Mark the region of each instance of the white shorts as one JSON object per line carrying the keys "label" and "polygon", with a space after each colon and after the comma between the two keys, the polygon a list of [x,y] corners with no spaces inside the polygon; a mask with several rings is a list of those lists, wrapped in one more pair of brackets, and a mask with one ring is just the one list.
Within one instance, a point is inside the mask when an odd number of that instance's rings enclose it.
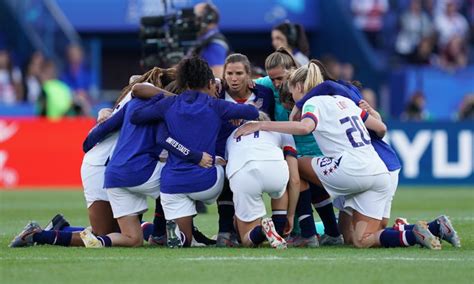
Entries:
{"label": "white shorts", "polygon": [[[390,196],[385,205],[383,216],[383,218],[389,219],[390,218],[391,208],[392,202],[398,186],[399,175],[400,169],[392,171],[389,172],[391,181],[390,188]],[[334,207],[341,211],[343,211],[348,214],[352,216],[352,212],[349,207],[346,210],[345,205],[345,198],[342,196],[337,197],[333,202]]]}
{"label": "white shorts", "polygon": [[201,201],[209,205],[215,202],[219,196],[223,188],[224,182],[224,170],[222,166],[216,165],[217,178],[215,184],[210,188],[206,190],[198,192],[188,193],[179,193],[175,194],[161,193],[161,204],[162,204],[166,220],[172,220],[189,216],[193,216],[197,214],[195,203],[195,201]]}
{"label": "white shorts", "polygon": [[312,159],[312,165],[313,169],[317,175],[324,187],[334,200],[343,195],[344,199],[344,209],[355,210],[364,215],[376,219],[381,220],[384,214],[385,206],[391,195],[391,180],[389,172],[375,175],[355,176],[346,174],[344,170],[344,159],[333,159],[326,157]]}
{"label": "white shorts", "polygon": [[105,166],[91,165],[86,163],[82,163],[81,170],[81,177],[84,190],[84,194],[86,202],[88,208],[96,201],[109,201],[106,189],[104,189],[104,175],[106,167]]}
{"label": "white shorts", "polygon": [[142,214],[148,210],[147,196],[156,200],[160,194],[160,181],[161,171],[165,163],[158,162],[154,171],[148,181],[141,185],[133,187],[109,188],[108,187],[107,192],[113,213],[115,218],[117,218]]}
{"label": "white shorts", "polygon": [[286,161],[249,161],[229,179],[229,184],[233,194],[233,200],[235,208],[235,214],[239,220],[246,222],[251,222],[266,215],[266,210],[262,195],[265,191],[272,199],[278,199],[282,197],[285,192],[289,177],[289,170]]}

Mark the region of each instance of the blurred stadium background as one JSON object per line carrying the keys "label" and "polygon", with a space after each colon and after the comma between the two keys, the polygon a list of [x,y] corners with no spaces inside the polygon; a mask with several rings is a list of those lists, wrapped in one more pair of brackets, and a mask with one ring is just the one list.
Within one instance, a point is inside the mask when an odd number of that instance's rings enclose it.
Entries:
{"label": "blurred stadium background", "polygon": [[[388,139],[402,159],[401,185],[439,185],[443,184],[472,186],[474,182],[473,168],[474,42],[474,0],[398,0],[363,1],[337,0],[333,1],[311,0],[214,0],[221,13],[220,28],[229,41],[232,51],[246,54],[259,71],[263,71],[265,57],[272,52],[270,33],[272,27],[286,20],[304,25],[309,40],[311,57],[322,59],[339,78],[360,80],[366,88],[364,92],[383,114],[390,128]],[[182,43],[176,42],[163,47],[160,42],[145,46],[146,35],[141,34],[140,18],[148,16],[175,15],[172,26],[179,30],[183,22],[176,21],[176,17],[187,17],[179,11],[200,2],[192,0],[0,0],[0,188],[65,187],[80,187],[79,169],[82,157],[81,146],[82,140],[92,125],[98,109],[111,105],[132,74],[142,74],[150,64],[146,57],[150,53],[178,51]],[[57,105],[72,99],[74,107],[65,114],[43,113],[41,97],[46,91]],[[452,28],[448,37],[440,18],[446,17],[451,4],[455,3],[452,15],[468,25]],[[410,13],[418,9],[423,11],[423,20],[412,20]],[[57,79],[64,84],[45,84]]]}
{"label": "blurred stadium background", "polygon": [[[2,283],[61,282],[137,283],[146,281],[228,283],[308,282],[335,283],[350,281],[354,283],[407,282],[427,283],[440,282],[472,283],[474,237],[474,150],[474,0],[213,0],[221,13],[220,29],[229,41],[232,51],[246,54],[255,67],[255,76],[262,76],[265,58],[273,51],[270,34],[272,27],[286,20],[303,25],[309,40],[311,57],[321,59],[338,78],[360,80],[365,87],[364,94],[381,112],[389,128],[387,139],[398,153],[403,165],[400,175],[401,190],[396,194],[392,217],[402,216],[411,219],[429,219],[442,212],[449,214],[462,238],[463,248],[455,249],[445,245],[440,253],[418,249],[363,250],[350,248],[320,248],[316,250],[288,250],[277,254],[271,249],[210,250],[195,248],[184,250],[150,249],[117,249],[95,251],[47,246],[21,250],[7,248],[9,242],[27,220],[33,219],[45,225],[55,213],[61,212],[74,224],[87,225],[87,214],[81,190],[80,168],[83,155],[82,142],[95,121],[98,109],[112,105],[132,74],[142,74],[153,61],[150,55],[166,54],[171,62],[182,55],[192,39],[186,27],[188,12],[181,9],[192,7],[197,0],[0,0],[0,279]],[[150,20],[158,26],[167,21],[181,36],[155,40],[160,31],[141,28],[141,17],[165,16]],[[196,218],[197,225],[208,235],[216,234],[216,208],[211,206],[208,214]],[[447,29],[452,35],[445,38],[446,9],[450,4],[451,14],[459,24]],[[44,113],[45,93],[52,99],[49,103],[64,111]],[[412,16],[422,8],[424,16]],[[148,212],[144,220],[152,220]]]}

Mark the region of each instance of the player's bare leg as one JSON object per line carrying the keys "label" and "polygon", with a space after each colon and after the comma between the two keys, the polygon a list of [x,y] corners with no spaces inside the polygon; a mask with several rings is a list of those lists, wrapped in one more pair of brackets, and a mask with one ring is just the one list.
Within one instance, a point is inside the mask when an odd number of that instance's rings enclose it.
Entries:
{"label": "player's bare leg", "polygon": [[381,232],[380,227],[381,220],[375,219],[364,215],[354,210],[352,218],[352,229],[353,227],[352,241],[354,245],[359,248],[377,247],[381,245],[379,240]]}
{"label": "player's bare leg", "polygon": [[120,232],[117,220],[114,219],[112,210],[109,202],[105,201],[94,201],[88,209],[90,223],[92,228],[93,233],[97,235],[106,235],[113,232]]}
{"label": "player's bare leg", "polygon": [[183,246],[188,247],[191,245],[192,239],[193,216],[185,216],[187,217],[178,218],[174,220],[178,226],[181,233],[185,235],[185,240],[182,240]]}
{"label": "player's bare leg", "polygon": [[353,244],[353,240],[352,239],[353,235],[352,216],[351,216],[347,213],[343,211],[339,211],[339,216],[338,223],[340,232],[342,232],[344,241],[345,244],[349,244],[349,245]]}
{"label": "player's bare leg", "polygon": [[249,236],[250,231],[252,231],[255,227],[259,226],[261,222],[261,218],[259,218],[251,222],[245,222],[236,218],[237,227],[240,237],[243,246],[248,247],[254,247],[256,244],[253,243]]}
{"label": "player's bare leg", "polygon": [[111,233],[107,235],[112,242],[113,246],[136,247],[143,245],[143,234],[138,216],[134,215],[135,216],[125,216],[117,219],[120,229],[121,233]]}

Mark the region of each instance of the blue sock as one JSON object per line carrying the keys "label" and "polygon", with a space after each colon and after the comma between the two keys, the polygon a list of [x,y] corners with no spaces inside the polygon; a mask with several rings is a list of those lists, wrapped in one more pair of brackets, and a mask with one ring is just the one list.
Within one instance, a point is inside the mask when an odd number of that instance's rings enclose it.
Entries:
{"label": "blue sock", "polygon": [[[437,220],[435,220],[429,223],[428,224],[428,228],[431,233],[435,236],[439,237],[440,235],[440,225]],[[404,226],[400,229],[403,230],[413,230],[413,229],[415,225],[413,224],[409,224],[411,225],[402,225]]]}
{"label": "blue sock", "polygon": [[307,238],[316,235],[316,229],[312,212],[311,201],[311,194],[310,190],[306,190],[302,192],[301,191],[298,201],[296,209],[296,215],[299,216],[298,219],[302,237]]}
{"label": "blue sock", "polygon": [[435,220],[429,223],[428,224],[429,231],[435,236],[440,237],[440,225],[437,220]]}
{"label": "blue sock", "polygon": [[143,233],[143,237],[145,241],[148,241],[149,237],[153,234],[154,230],[154,224],[149,222],[143,222],[141,225],[141,226]]}
{"label": "blue sock", "polygon": [[[163,207],[162,207],[160,198],[158,197],[155,202],[155,213],[153,221],[153,236],[158,237],[162,236],[166,234],[166,219],[165,219]],[[148,240],[148,239],[149,238],[145,239]]]}
{"label": "blue sock", "polygon": [[110,247],[112,246],[112,242],[110,238],[111,237],[105,236],[97,236],[97,239],[99,239],[104,247]]}
{"label": "blue sock", "polygon": [[324,225],[324,230],[326,234],[332,237],[338,237],[340,234],[338,226],[336,217],[334,212],[332,203],[329,195],[324,188],[311,183],[309,183],[310,187],[312,202],[313,205],[321,219]]}
{"label": "blue sock", "polygon": [[284,232],[285,226],[287,222],[287,211],[285,210],[273,210],[272,213],[272,217],[271,217],[275,227],[275,229],[280,236],[282,236]]}
{"label": "blue sock", "polygon": [[261,225],[258,225],[250,231],[249,236],[250,241],[255,245],[258,245],[262,243],[266,240],[266,238],[263,232],[262,227]]}
{"label": "blue sock", "polygon": [[62,228],[61,227],[61,231],[70,232],[79,232],[84,230],[86,228],[84,227],[76,227],[70,226],[66,226]]}
{"label": "blue sock", "polygon": [[412,230],[404,231],[399,231],[391,229],[384,229],[380,236],[380,242],[382,246],[387,248],[392,247],[401,247],[412,246],[416,244],[416,238]]}
{"label": "blue sock", "polygon": [[218,232],[223,233],[235,232],[234,225],[234,220],[235,210],[233,200],[233,194],[230,188],[229,183],[227,179],[225,179],[224,186],[222,191],[217,201],[217,205],[219,218],[218,223]]}
{"label": "blue sock", "polygon": [[33,241],[39,244],[48,244],[52,245],[69,246],[71,242],[72,234],[71,232],[57,231],[43,231],[33,235]]}

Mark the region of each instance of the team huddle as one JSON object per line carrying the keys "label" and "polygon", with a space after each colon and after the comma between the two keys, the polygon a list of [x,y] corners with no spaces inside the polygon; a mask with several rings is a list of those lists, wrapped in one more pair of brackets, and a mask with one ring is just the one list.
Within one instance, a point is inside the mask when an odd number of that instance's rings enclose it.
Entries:
{"label": "team huddle", "polygon": [[[289,52],[282,48],[267,56],[265,66],[268,76],[252,81],[250,63],[245,55],[236,53],[228,56],[225,62],[222,81],[216,78],[207,62],[197,57],[184,58],[176,68],[163,69],[155,68],[140,76],[133,77],[118,99],[113,109],[104,109],[99,114],[97,125],[90,131],[83,143],[84,157],[81,174],[91,227],[86,228],[72,227],[60,213],[44,228],[31,221],[9,246],[16,247],[44,244],[98,248],[115,246],[130,247],[142,246],[145,240],[151,245],[174,247],[209,246],[226,247],[255,247],[267,242],[271,248],[334,246],[346,244],[361,248],[376,247],[406,247],[418,244],[429,249],[441,249],[441,239],[460,248],[460,239],[447,216],[442,215],[430,222],[420,221],[410,225],[404,218],[397,219],[393,227],[388,225],[392,201],[396,191],[401,166],[395,151],[382,140],[387,130],[379,114],[361,97],[359,82],[349,82],[333,79],[321,62],[314,59],[300,66]],[[197,216],[196,203],[217,204],[218,219],[217,239],[207,238],[194,225],[193,218]],[[141,217],[148,210],[147,197],[155,200],[154,222],[144,222]],[[324,224],[324,233],[318,233],[313,216],[313,206]],[[264,192],[270,196],[272,215],[268,218],[263,197]],[[333,206],[339,210],[339,219],[335,216]]]}

